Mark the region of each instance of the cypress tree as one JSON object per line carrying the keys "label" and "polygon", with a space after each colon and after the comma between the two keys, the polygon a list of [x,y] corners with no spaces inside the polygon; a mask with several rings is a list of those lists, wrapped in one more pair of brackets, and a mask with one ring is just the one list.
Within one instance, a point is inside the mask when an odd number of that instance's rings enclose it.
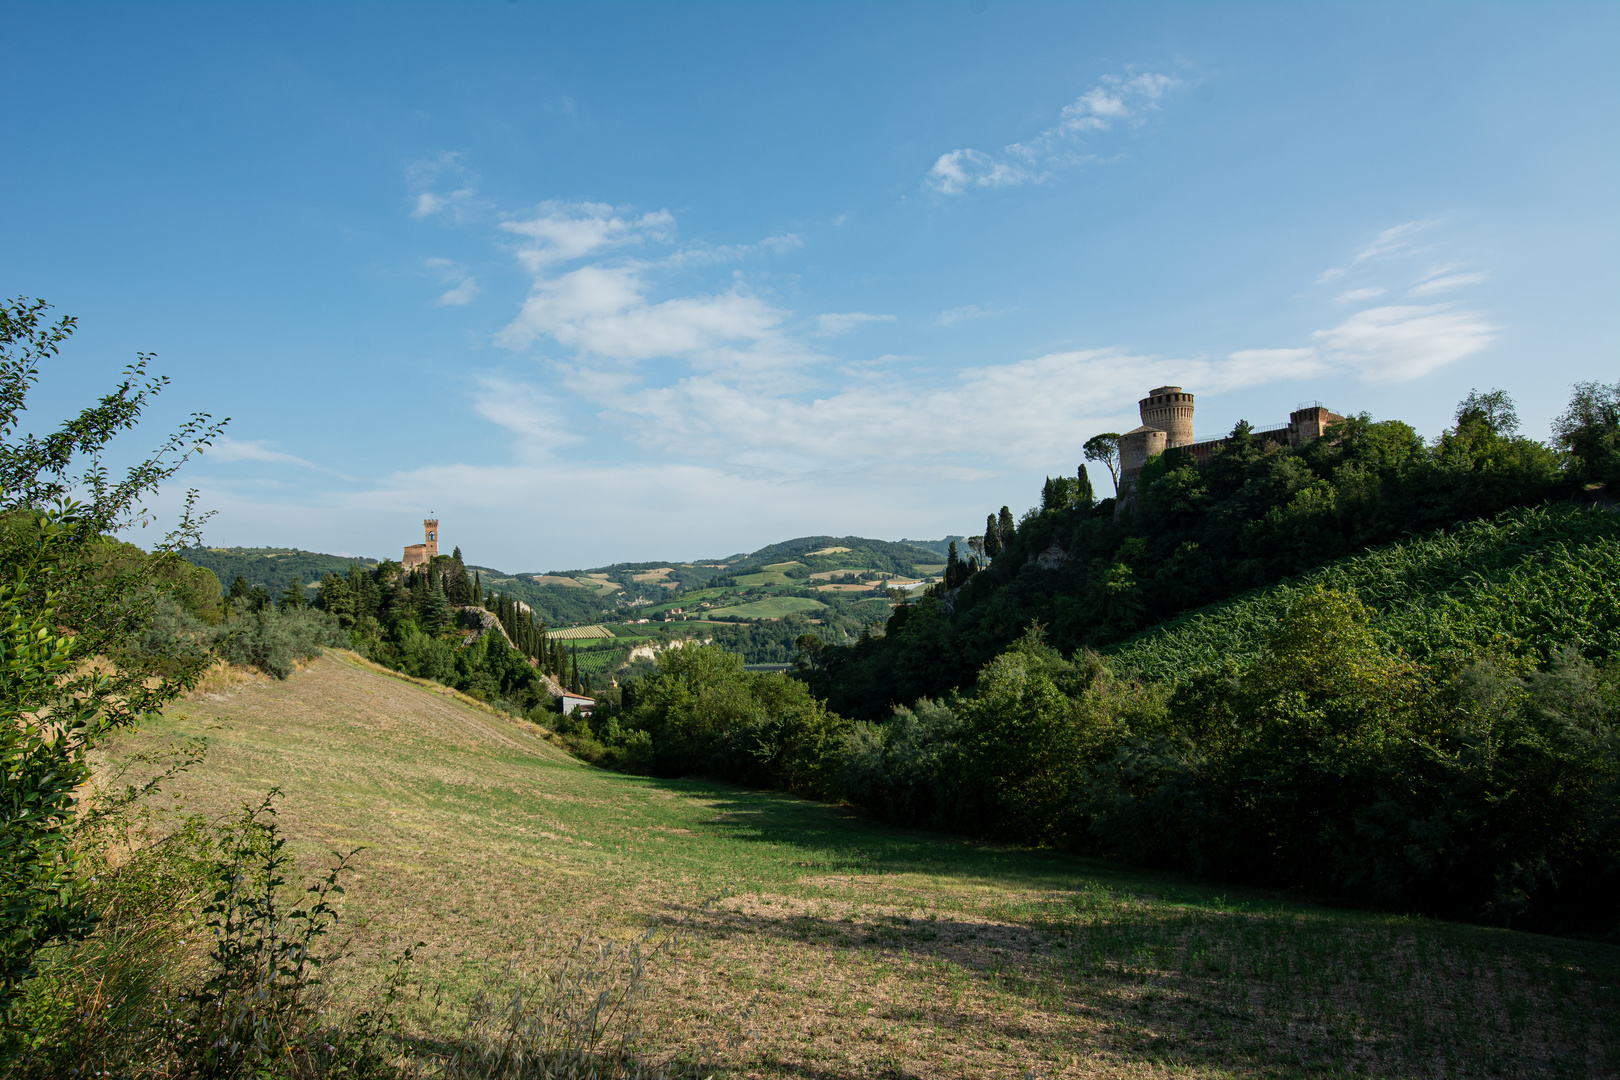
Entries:
{"label": "cypress tree", "polygon": [[1004,504],[999,513],[999,523],[998,533],[1001,546],[1004,550],[1012,541],[1016,533],[1016,524],[1009,508]]}
{"label": "cypress tree", "polygon": [[987,516],[983,539],[983,549],[987,560],[993,560],[1001,551],[1001,543],[996,515],[992,512]]}
{"label": "cypress tree", "polygon": [[1085,463],[1081,463],[1078,468],[1074,500],[1077,505],[1088,508],[1095,504],[1095,496]]}
{"label": "cypress tree", "polygon": [[944,577],[944,584],[947,589],[956,588],[961,582],[960,576],[959,555],[955,541],[951,541],[949,545],[947,562]]}

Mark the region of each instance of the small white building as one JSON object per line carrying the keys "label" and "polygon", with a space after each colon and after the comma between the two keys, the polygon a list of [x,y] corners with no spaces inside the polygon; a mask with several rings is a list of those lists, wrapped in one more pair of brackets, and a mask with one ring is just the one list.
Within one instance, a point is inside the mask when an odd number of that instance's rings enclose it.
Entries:
{"label": "small white building", "polygon": [[588,713],[594,711],[594,699],[581,694],[577,694],[566,690],[561,697],[561,711],[564,716],[578,710]]}

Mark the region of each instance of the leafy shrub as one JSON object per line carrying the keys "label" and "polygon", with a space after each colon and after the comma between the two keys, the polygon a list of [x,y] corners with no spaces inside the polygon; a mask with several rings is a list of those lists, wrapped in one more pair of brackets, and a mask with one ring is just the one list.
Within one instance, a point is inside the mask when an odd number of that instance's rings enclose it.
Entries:
{"label": "leafy shrub", "polygon": [[286,679],[294,670],[298,661],[315,657],[325,647],[342,647],[350,643],[333,616],[315,609],[286,607],[275,609],[266,607],[256,611],[238,610],[236,619],[219,627],[216,638],[216,650],[226,661],[243,666],[255,666],[278,679]]}

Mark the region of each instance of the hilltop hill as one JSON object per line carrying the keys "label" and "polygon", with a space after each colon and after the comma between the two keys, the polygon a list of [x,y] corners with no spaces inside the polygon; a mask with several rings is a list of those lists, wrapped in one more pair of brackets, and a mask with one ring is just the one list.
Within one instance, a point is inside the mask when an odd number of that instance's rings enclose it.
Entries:
{"label": "hilltop hill", "polygon": [[464,1000],[512,967],[543,970],[575,940],[623,942],[646,930],[680,929],[673,962],[649,963],[641,1025],[654,1058],[724,1041],[739,1015],[748,1034],[717,1073],[766,1077],[924,1075],[1122,1076],[1159,1071],[1170,1056],[1184,1072],[1230,1075],[1417,1075],[1441,1060],[1457,1075],[1597,1075],[1614,1071],[1620,953],[1613,946],[1311,906],[1271,894],[1202,886],[1092,860],[884,827],[840,808],[703,780],[658,780],[589,768],[549,746],[541,729],[334,652],[286,680],[215,685],[104,747],[102,759],[163,750],[177,738],[206,736],[208,757],[164,786],[196,811],[225,816],[279,784],[279,820],[298,858],[292,887],[317,877],[336,850],[360,849],[340,903],[347,959],[323,969],[336,983],[336,1006],[374,1004],[366,994],[399,953],[416,942],[414,977],[428,992],[407,1013],[407,1034],[432,1038]]}

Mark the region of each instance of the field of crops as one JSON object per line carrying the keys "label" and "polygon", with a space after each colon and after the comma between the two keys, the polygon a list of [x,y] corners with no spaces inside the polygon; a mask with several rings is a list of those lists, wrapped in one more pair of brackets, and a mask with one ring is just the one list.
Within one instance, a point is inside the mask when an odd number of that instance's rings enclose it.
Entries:
{"label": "field of crops", "polygon": [[1110,650],[1121,669],[1147,678],[1170,680],[1228,658],[1241,660],[1257,652],[1270,629],[1298,598],[1319,586],[1355,592],[1375,612],[1374,631],[1386,645],[1398,647],[1419,660],[1451,650],[1475,651],[1508,636],[1506,644],[1545,653],[1572,643],[1592,660],[1620,654],[1620,514],[1560,505],[1509,511],[1496,518],[1350,557],[1288,582],[1247,593],[1166,622]]}
{"label": "field of crops", "polygon": [[773,597],[735,606],[716,609],[711,613],[717,617],[766,618],[779,618],[796,613],[809,613],[826,610],[826,605],[818,601],[802,597]]}
{"label": "field of crops", "polygon": [[568,641],[575,640],[589,640],[603,638],[611,638],[615,636],[612,631],[601,625],[554,628],[547,631],[548,636],[553,639]]}

